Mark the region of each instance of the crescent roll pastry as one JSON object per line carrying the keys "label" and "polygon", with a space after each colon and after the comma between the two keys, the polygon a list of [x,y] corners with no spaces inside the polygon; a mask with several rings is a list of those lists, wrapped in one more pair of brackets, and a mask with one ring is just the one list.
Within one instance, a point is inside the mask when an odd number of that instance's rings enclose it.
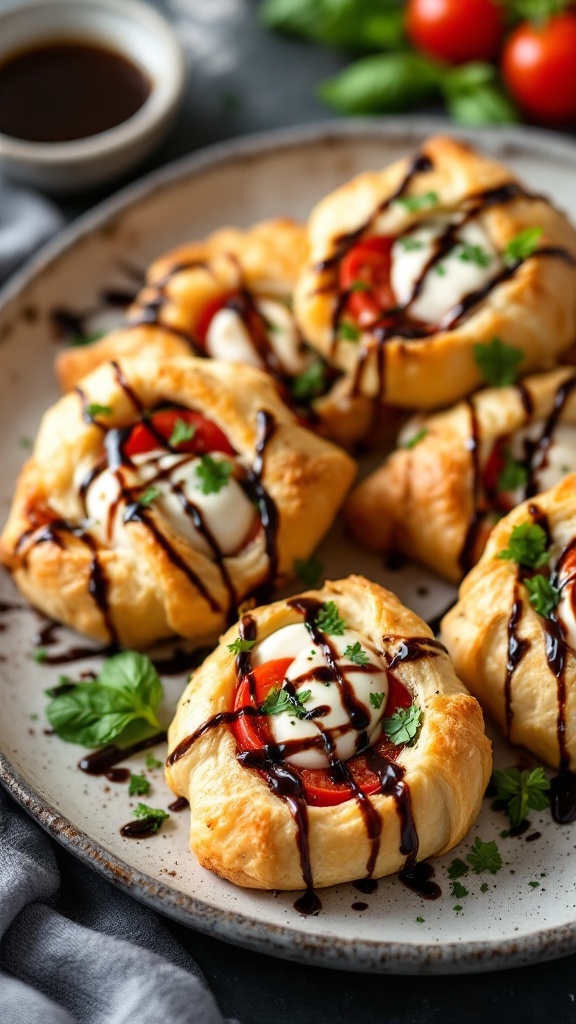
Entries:
{"label": "crescent roll pastry", "polygon": [[476,818],[491,768],[491,757],[480,708],[459,682],[445,651],[425,624],[391,593],[361,577],[353,576],[299,596],[250,611],[222,637],[219,646],[193,674],[169,730],[168,782],[174,792],[189,799],[191,811],[191,847],[202,865],[240,885],[256,888],[294,889],[306,886],[307,894],[297,905],[304,912],[315,912],[313,888],[412,868],[418,859],[447,851],[461,839]]}
{"label": "crescent roll pastry", "polygon": [[576,769],[576,478],[573,472],[555,487],[519,505],[495,526],[481,560],[461,584],[458,602],[443,619],[442,634],[457,671],[485,708],[493,715],[512,742],[521,744],[545,761],[566,771]]}
{"label": "crescent roll pastry", "polygon": [[362,438],[372,429],[373,403],[361,396],[350,396],[350,383],[318,356],[303,340],[291,309],[293,285],[306,253],[306,233],[303,226],[285,217],[259,223],[245,231],[229,227],[214,232],[205,241],[183,245],[156,260],[149,269],[144,287],[129,310],[124,324],[93,344],[62,350],[57,359],[57,371],[64,391],[74,386],[81,377],[103,362],[125,356],[151,354],[163,358],[190,355],[252,365],[272,375],[285,401],[324,433],[346,444]]}
{"label": "crescent roll pastry", "polygon": [[478,154],[453,138],[429,138],[415,158],[402,160],[381,171],[361,174],[318,203],[309,220],[309,254],[296,286],[294,310],[304,335],[319,352],[353,379],[354,393],[377,396],[389,403],[410,408],[434,408],[456,401],[483,383],[474,358],[474,345],[497,338],[522,352],[522,373],[552,367],[576,334],[576,234],[565,217],[544,198],[529,192],[506,167]]}
{"label": "crescent roll pastry", "polygon": [[359,542],[377,551],[397,548],[457,583],[479,558],[495,521],[523,500],[560,482],[567,473],[576,471],[576,369],[565,367],[530,377],[513,386],[486,389],[447,410],[410,421],[402,431],[397,448],[382,465],[356,488],[347,502],[346,517],[349,528]]}
{"label": "crescent roll pastry", "polygon": [[300,426],[281,401],[269,377],[254,368],[186,357],[172,360],[128,359],[101,365],[45,414],[33,453],[19,479],[10,516],[0,541],[0,555],[24,595],[46,614],[100,640],[139,648],[174,633],[201,644],[215,640],[242,602],[291,577],[295,560],[308,557],[330,524],[354,476],[354,463],[344,452]]}

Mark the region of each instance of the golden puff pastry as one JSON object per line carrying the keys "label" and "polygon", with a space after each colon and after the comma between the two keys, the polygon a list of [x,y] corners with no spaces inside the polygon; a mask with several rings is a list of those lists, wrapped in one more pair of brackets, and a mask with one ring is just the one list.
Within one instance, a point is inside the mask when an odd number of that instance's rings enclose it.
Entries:
{"label": "golden puff pastry", "polygon": [[0,542],[0,556],[25,596],[47,615],[99,640],[139,648],[171,634],[180,634],[201,645],[215,640],[242,601],[291,577],[295,560],[308,557],[329,526],[354,476],[355,465],[345,453],[300,426],[281,401],[269,377],[255,369],[188,357],[170,360],[128,359],[99,366],[44,416],[32,457],[21,472],[10,516]]}
{"label": "golden puff pastry", "polygon": [[425,624],[388,591],[361,577],[353,576],[300,596],[253,610],[223,636],[218,647],[193,674],[169,730],[168,783],[174,792],[189,799],[191,812],[191,847],[202,865],[240,885],[256,888],[308,889],[300,908],[314,913],[313,888],[412,868],[417,860],[447,851],[463,837],[477,816],[492,765],[480,707],[459,682],[445,651]]}
{"label": "golden puff pastry", "polygon": [[397,548],[456,583],[478,560],[495,521],[524,499],[556,484],[570,471],[576,471],[576,370],[566,367],[526,378],[521,383],[507,387],[487,389],[445,411],[410,421],[399,436],[400,444],[387,460],[355,489],[348,500],[345,511],[348,528],[358,541],[377,552]]}
{"label": "golden puff pastry", "polygon": [[576,578],[576,474],[572,473],[555,487],[519,505],[495,526],[481,559],[460,586],[458,602],[442,620],[442,635],[460,678],[497,721],[511,741],[522,745],[550,764],[572,772],[576,767],[576,623],[574,585]]}
{"label": "golden puff pastry", "polygon": [[413,160],[404,159],[380,171],[361,174],[319,202],[309,221],[309,255],[295,288],[295,313],[305,337],[322,355],[354,379],[354,392],[373,396],[402,407],[430,409],[453,402],[477,388],[483,382],[474,358],[474,345],[497,337],[522,353],[522,373],[551,368],[576,335],[576,234],[566,218],[543,197],[530,193],[506,167],[480,155],[453,138],[430,138]]}

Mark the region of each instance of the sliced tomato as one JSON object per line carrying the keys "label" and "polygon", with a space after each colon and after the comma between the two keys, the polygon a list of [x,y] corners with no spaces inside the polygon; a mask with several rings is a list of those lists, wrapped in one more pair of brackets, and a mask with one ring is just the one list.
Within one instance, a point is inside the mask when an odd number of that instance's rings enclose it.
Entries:
{"label": "sliced tomato", "polygon": [[208,301],[201,311],[197,321],[193,328],[194,332],[194,337],[204,348],[206,345],[206,339],[210,325],[214,316],[232,300],[239,297],[237,293],[233,292],[226,292]]}
{"label": "sliced tomato", "polygon": [[218,426],[198,412],[179,409],[170,409],[153,413],[151,417],[136,424],[124,446],[125,453],[129,458],[152,450],[159,447],[159,437],[168,442],[174,431],[176,423],[180,420],[195,428],[193,436],[189,439],[178,444],[174,450],[202,455],[207,453],[220,452],[232,456],[236,454],[225,435]]}
{"label": "sliced tomato", "polygon": [[[287,671],[293,660],[292,657],[272,660],[254,669],[252,673],[255,690],[255,699],[257,704],[263,703],[271,689],[281,687]],[[266,727],[266,720],[252,717],[241,717],[232,726],[232,730],[241,749],[246,750],[260,749],[264,743],[270,742],[271,738]],[[238,709],[252,704],[249,678],[247,677],[240,681],[236,694],[234,709]]]}
{"label": "sliced tomato", "polygon": [[494,445],[490,454],[484,470],[483,479],[483,485],[486,492],[490,495],[496,494],[498,488],[498,481],[501,473],[505,466],[505,444],[504,439],[499,439]]}
{"label": "sliced tomato", "polygon": [[382,314],[394,306],[396,302],[391,283],[391,254],[394,238],[386,236],[373,236],[362,241],[347,252],[340,265],[339,284],[342,291],[351,291],[345,309],[356,319],[361,326],[368,326],[381,318]]}

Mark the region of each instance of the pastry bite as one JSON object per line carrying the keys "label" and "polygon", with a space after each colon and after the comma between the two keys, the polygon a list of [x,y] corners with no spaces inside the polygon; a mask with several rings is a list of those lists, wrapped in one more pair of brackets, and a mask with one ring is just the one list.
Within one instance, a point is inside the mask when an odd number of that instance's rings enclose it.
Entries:
{"label": "pastry bite", "polygon": [[486,389],[444,411],[409,421],[399,436],[398,446],[383,464],[355,489],[347,501],[345,513],[349,530],[359,542],[376,551],[399,549],[455,583],[478,561],[495,521],[523,500],[559,483],[567,473],[576,471],[576,372],[573,367],[566,367],[530,377],[512,386]]}
{"label": "pastry bite", "polygon": [[445,650],[422,621],[387,590],[361,577],[352,576],[290,599],[252,610],[223,636],[218,647],[193,674],[169,730],[168,783],[174,792],[189,799],[191,814],[191,847],[202,865],[237,884],[253,888],[306,889],[309,897],[300,906],[314,912],[313,888],[410,869],[420,859],[447,851],[461,839],[476,818],[491,768],[490,744],[485,736],[481,710],[457,678]]}
{"label": "pastry bite", "polygon": [[176,633],[200,645],[212,642],[236,615],[239,604],[291,578],[296,559],[307,559],[328,528],[354,476],[355,465],[346,454],[301,426],[281,401],[270,379],[257,369],[186,357],[172,360],[128,359],[101,365],[45,414],[31,459],[21,473],[9,518],[0,540],[0,557],[27,598],[47,615],[101,641],[139,648]]}
{"label": "pastry bite", "polygon": [[251,365],[268,373],[275,381],[282,396],[311,425],[340,443],[350,444],[371,432],[375,404],[361,396],[351,395],[351,383],[306,344],[292,313],[292,290],[307,251],[305,227],[285,217],[261,222],[244,231],[230,227],[213,232],[205,241],[182,245],[153,262],[147,274],[145,285],[130,308],[124,324],[94,343],[61,351],[57,358],[57,372],[64,391],[69,389],[98,364],[119,357],[150,354],[160,358],[189,355]]}
{"label": "pastry bite", "polygon": [[495,526],[479,563],[462,582],[457,603],[442,621],[442,636],[459,676],[495,719],[511,742],[520,744],[551,765],[574,772],[576,765],[576,477],[573,472],[555,487],[520,504]]}
{"label": "pastry bite", "polygon": [[551,368],[576,335],[576,233],[565,217],[543,197],[532,193],[504,166],[445,136],[428,139],[414,159],[404,159],[380,171],[362,173],[322,200],[311,214],[308,231],[309,252],[295,289],[295,313],[302,332],[319,353],[353,379],[353,391],[404,407],[429,409],[452,403],[482,384],[472,347],[496,337],[522,353],[521,372]]}

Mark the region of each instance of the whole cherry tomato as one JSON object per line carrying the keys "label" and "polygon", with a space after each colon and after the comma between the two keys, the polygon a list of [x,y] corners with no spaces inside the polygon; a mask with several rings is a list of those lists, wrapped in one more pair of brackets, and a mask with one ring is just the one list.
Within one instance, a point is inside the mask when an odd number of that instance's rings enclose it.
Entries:
{"label": "whole cherry tomato", "polygon": [[414,45],[429,55],[454,64],[459,64],[474,60],[491,61],[498,56],[504,30],[504,7],[495,0],[409,0],[407,8],[407,32]]}
{"label": "whole cherry tomato", "polygon": [[134,426],[124,447],[125,453],[129,458],[159,448],[159,437],[168,443],[179,420],[194,428],[193,437],[177,444],[174,450],[181,452],[186,452],[200,455],[217,451],[233,456],[235,452],[225,435],[218,426],[199,413],[192,410],[170,409],[156,412],[146,421],[141,421]]}
{"label": "whole cherry tomato", "polygon": [[383,312],[396,304],[390,280],[391,264],[391,252],[394,239],[386,236],[373,236],[362,241],[349,250],[341,262],[339,276],[339,284],[342,291],[351,291],[345,309],[363,326],[369,326],[381,317]]}
{"label": "whole cherry tomato", "polygon": [[552,17],[541,24],[523,23],[516,28],[505,44],[502,62],[502,72],[508,89],[528,116],[536,120],[558,125],[576,120],[576,14],[567,13]]}

